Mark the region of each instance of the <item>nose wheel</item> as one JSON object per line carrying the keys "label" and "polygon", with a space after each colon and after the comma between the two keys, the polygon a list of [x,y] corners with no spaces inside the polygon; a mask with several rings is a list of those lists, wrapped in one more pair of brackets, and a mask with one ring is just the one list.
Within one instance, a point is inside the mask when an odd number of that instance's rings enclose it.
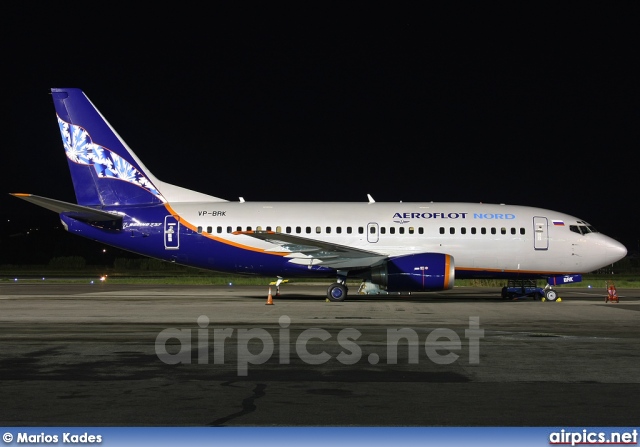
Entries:
{"label": "nose wheel", "polygon": [[544,296],[547,301],[555,301],[558,299],[558,295],[557,291],[551,288],[545,289]]}

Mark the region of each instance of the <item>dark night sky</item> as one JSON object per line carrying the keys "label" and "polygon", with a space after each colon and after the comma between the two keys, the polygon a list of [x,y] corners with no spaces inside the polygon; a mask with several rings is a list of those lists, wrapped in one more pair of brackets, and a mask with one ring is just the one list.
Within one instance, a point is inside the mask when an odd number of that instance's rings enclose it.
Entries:
{"label": "dark night sky", "polygon": [[640,4],[622,1],[536,3],[450,2],[448,7],[415,9],[358,3],[348,12],[342,3],[292,3],[293,7],[268,3],[172,4],[170,8],[132,6],[110,2],[86,10],[87,3],[53,2],[37,7],[26,2],[3,5],[2,26],[4,145],[5,164],[0,180],[0,216],[36,216],[48,212],[7,195],[11,192],[28,192],[73,202],[74,196],[49,94],[51,87],[80,87],[154,174],[162,180],[230,200],[335,201],[365,201],[368,192],[378,201],[462,201],[518,204],[551,208],[583,218],[604,233],[620,240],[635,251],[640,243],[636,233],[640,89]]}

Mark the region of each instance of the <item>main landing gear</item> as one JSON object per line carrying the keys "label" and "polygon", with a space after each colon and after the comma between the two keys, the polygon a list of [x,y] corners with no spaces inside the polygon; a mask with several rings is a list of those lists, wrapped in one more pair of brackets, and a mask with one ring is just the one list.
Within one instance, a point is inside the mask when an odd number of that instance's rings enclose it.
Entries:
{"label": "main landing gear", "polygon": [[327,300],[334,302],[341,302],[345,300],[348,294],[348,287],[346,286],[346,282],[347,272],[338,272],[338,277],[337,282],[330,285],[327,291]]}
{"label": "main landing gear", "polygon": [[335,284],[330,285],[327,292],[327,297],[330,301],[339,302],[343,301],[346,299],[348,292],[348,288],[343,284],[337,283],[333,283]]}

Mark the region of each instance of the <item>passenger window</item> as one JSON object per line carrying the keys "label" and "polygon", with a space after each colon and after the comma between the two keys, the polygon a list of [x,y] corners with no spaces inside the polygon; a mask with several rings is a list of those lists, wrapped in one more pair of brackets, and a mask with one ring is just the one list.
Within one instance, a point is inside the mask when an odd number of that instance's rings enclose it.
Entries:
{"label": "passenger window", "polygon": [[404,227],[400,227],[399,229],[399,233],[402,234],[406,233],[405,232],[405,228]]}
{"label": "passenger window", "polygon": [[315,231],[316,231],[317,234],[320,234],[321,232],[321,227],[319,226],[317,226]]}
{"label": "passenger window", "polygon": [[296,229],[296,233],[299,234],[303,231],[302,230],[300,226],[297,226]]}
{"label": "passenger window", "polygon": [[525,234],[525,228],[521,227],[520,230],[520,234],[523,235]]}
{"label": "passenger window", "polygon": [[331,233],[331,227],[327,226],[326,229],[326,233],[329,234]]}
{"label": "passenger window", "polygon": [[347,233],[350,234],[352,233],[352,227],[348,226],[350,227],[347,227]]}
{"label": "passenger window", "polygon": [[424,234],[424,229],[423,227],[419,227],[419,234]]}
{"label": "passenger window", "polygon": [[336,233],[341,234],[342,231],[340,226],[336,228]]}
{"label": "passenger window", "polygon": [[511,234],[514,235],[516,234],[516,230],[513,226],[511,229]]}
{"label": "passenger window", "polygon": [[362,227],[358,227],[358,233],[360,234],[364,234],[364,228]]}
{"label": "passenger window", "polygon": [[476,234],[476,231],[477,233],[476,227],[471,227],[471,234]]}
{"label": "passenger window", "polygon": [[218,226],[217,229],[217,233],[220,234],[223,232],[223,228],[220,226]]}
{"label": "passenger window", "polygon": [[409,227],[409,234],[414,234],[414,227]]}
{"label": "passenger window", "polygon": [[311,233],[311,227],[307,226],[306,229],[306,233],[309,234]]}
{"label": "passenger window", "polygon": [[445,232],[445,231],[444,227],[440,227],[439,229],[439,233],[442,234],[446,233]]}
{"label": "passenger window", "polygon": [[380,229],[380,233],[382,234],[386,234],[386,227],[381,227]]}
{"label": "passenger window", "polygon": [[493,227],[491,229],[491,234],[496,234],[496,229],[497,228]]}
{"label": "passenger window", "polygon": [[454,227],[450,227],[449,231],[450,233],[451,234],[455,234],[455,229]]}
{"label": "passenger window", "polygon": [[461,234],[466,234],[466,227],[463,227],[459,230],[461,230]]}
{"label": "passenger window", "polygon": [[197,233],[201,234],[202,232],[202,226],[198,226],[197,229]]}
{"label": "passenger window", "polygon": [[506,229],[507,228],[503,227],[501,229],[501,234],[503,234],[503,235],[507,233]]}
{"label": "passenger window", "polygon": [[390,227],[389,230],[390,234],[395,234],[395,227]]}
{"label": "passenger window", "polygon": [[485,227],[481,227],[481,234],[486,234],[487,232]]}
{"label": "passenger window", "polygon": [[233,231],[233,230],[231,226],[228,226],[227,229],[227,233],[232,233]]}

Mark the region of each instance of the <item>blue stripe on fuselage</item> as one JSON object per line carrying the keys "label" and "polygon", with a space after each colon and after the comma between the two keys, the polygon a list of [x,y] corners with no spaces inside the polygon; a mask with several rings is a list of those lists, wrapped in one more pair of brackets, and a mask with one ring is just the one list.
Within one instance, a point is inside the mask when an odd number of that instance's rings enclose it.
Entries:
{"label": "blue stripe on fuselage", "polygon": [[318,266],[309,267],[290,263],[288,258],[281,255],[251,250],[197,233],[185,225],[180,225],[179,245],[177,249],[165,249],[165,236],[164,227],[165,217],[171,215],[163,204],[145,206],[104,208],[105,211],[117,211],[123,215],[123,228],[119,230],[98,227],[72,218],[62,213],[61,218],[71,233],[94,240],[128,251],[163,260],[205,269],[263,276],[297,276],[325,278],[335,276],[335,271],[326,267]]}

